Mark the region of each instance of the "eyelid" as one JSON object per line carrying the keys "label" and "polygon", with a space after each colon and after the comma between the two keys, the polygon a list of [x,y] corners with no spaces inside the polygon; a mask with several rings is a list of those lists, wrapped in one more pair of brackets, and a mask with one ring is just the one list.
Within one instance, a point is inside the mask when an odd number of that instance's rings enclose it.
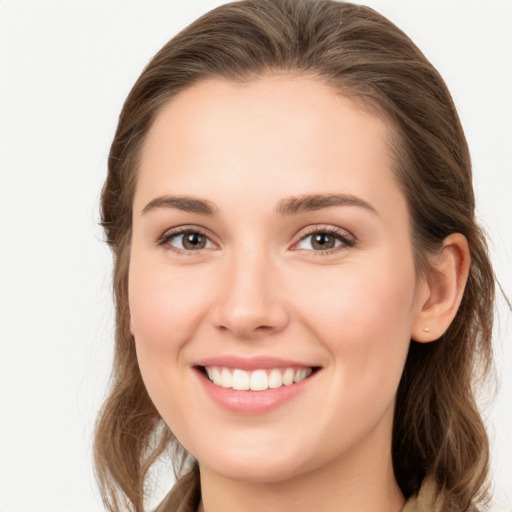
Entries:
{"label": "eyelid", "polygon": [[[329,255],[355,246],[357,242],[356,238],[348,231],[331,225],[315,225],[307,228],[298,234],[298,240],[293,245],[291,250],[301,251],[305,251],[316,256]],[[306,238],[317,233],[330,235],[342,241],[342,245],[329,249],[324,250],[304,249],[299,249],[295,247]]]}
{"label": "eyelid", "polygon": [[173,238],[182,235],[188,232],[192,232],[197,233],[207,238],[218,249],[218,244],[214,241],[208,231],[196,225],[185,225],[172,228],[167,230],[155,240],[155,244],[158,246],[165,246],[166,244],[169,249],[179,254],[196,255],[205,250],[211,248],[206,248],[195,250],[190,250],[182,249],[172,246],[168,242]]}
{"label": "eyelid", "polygon": [[[351,233],[344,229],[330,225],[314,225],[306,228],[299,233],[298,238],[290,250],[305,251],[315,255],[328,255],[355,246],[357,241]],[[185,225],[172,228],[167,230],[155,240],[156,246],[164,246],[173,238],[188,232],[195,232],[207,238],[217,249],[220,245],[214,241],[210,233],[206,230],[196,225]],[[324,250],[304,249],[299,249],[295,247],[306,238],[317,233],[327,234],[341,240],[342,245],[329,249]],[[195,250],[190,250],[180,249],[169,244],[167,248],[179,254],[196,255],[203,251],[206,248]]]}

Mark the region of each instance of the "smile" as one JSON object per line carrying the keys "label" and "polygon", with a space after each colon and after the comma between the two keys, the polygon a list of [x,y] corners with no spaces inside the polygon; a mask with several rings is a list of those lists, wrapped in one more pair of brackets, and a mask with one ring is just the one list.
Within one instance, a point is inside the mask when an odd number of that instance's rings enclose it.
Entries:
{"label": "smile", "polygon": [[192,367],[200,385],[213,403],[225,410],[238,414],[264,414],[293,401],[301,396],[310,396],[311,390],[316,389],[315,384],[323,367],[303,361],[278,358],[264,355],[249,358],[226,354],[203,358],[195,362]]}
{"label": "smile", "polygon": [[313,373],[313,368],[308,367],[296,368],[289,367],[287,368],[257,369],[253,371],[247,371],[242,369],[213,366],[206,366],[204,369],[210,381],[217,386],[224,388],[245,391],[264,391],[268,389],[275,389],[303,381]]}

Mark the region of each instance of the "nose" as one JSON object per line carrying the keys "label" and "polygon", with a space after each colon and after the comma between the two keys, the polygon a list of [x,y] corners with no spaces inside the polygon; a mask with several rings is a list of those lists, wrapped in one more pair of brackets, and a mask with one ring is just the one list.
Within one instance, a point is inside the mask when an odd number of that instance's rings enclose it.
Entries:
{"label": "nose", "polygon": [[285,292],[280,274],[276,265],[271,262],[269,257],[259,254],[249,255],[245,254],[226,260],[219,278],[215,304],[213,305],[211,318],[216,328],[230,333],[240,339],[251,340],[272,335],[283,330],[289,322],[289,314],[286,304]]}

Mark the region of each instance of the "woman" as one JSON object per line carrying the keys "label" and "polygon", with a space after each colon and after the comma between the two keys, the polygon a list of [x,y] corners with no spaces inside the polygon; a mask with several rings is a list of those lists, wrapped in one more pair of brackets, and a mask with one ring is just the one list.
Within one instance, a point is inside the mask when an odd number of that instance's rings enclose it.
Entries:
{"label": "woman", "polygon": [[494,279],[484,239],[475,221],[469,152],[453,103],[441,77],[409,39],[385,18],[365,7],[323,0],[249,0],[222,6],[200,18],[163,47],[146,68],[126,100],[112,147],[102,201],[103,224],[115,257],[116,345],[113,387],[100,415],[96,436],[96,469],[108,510],[144,510],[144,478],[157,457],[171,446],[180,481],[157,510],[278,510],[470,510],[485,500],[489,442],[473,398],[472,383],[490,366]]}

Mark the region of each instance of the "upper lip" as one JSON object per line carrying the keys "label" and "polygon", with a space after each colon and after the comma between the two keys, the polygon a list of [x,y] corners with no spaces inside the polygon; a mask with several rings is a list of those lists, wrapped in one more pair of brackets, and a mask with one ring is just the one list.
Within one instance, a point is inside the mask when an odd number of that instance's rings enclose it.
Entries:
{"label": "upper lip", "polygon": [[244,358],[244,357],[229,355],[224,356],[218,356],[208,357],[200,360],[195,363],[194,366],[198,366],[209,367],[213,366],[247,370],[282,368],[292,367],[309,368],[314,368],[319,366],[290,359],[285,359],[267,356],[260,356]]}

